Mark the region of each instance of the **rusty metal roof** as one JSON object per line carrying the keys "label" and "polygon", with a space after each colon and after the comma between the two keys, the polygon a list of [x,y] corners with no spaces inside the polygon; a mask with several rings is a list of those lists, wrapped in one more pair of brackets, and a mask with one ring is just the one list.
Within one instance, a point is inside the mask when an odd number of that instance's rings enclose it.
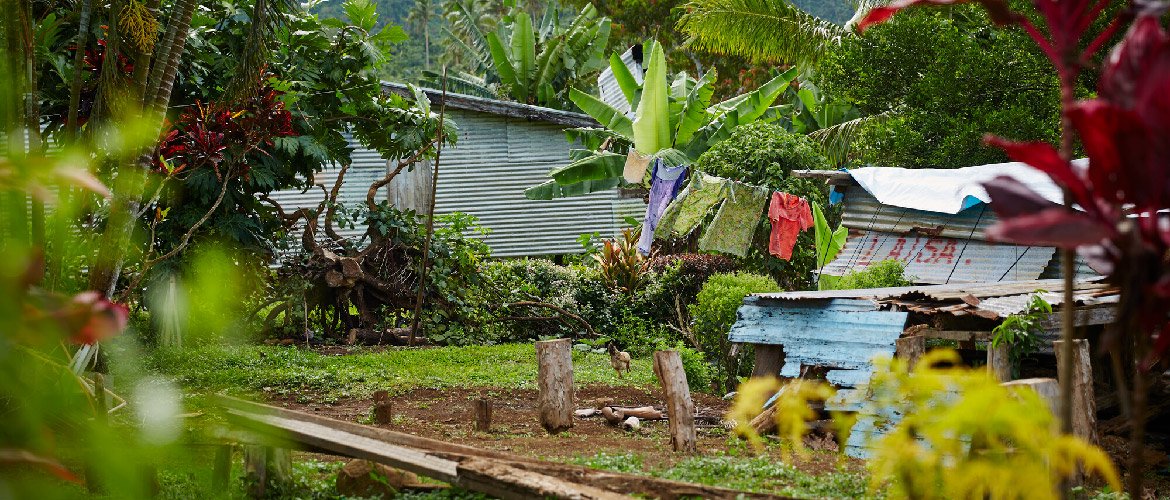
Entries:
{"label": "rusty metal roof", "polygon": [[936,284],[1032,280],[1039,278],[1054,255],[1056,249],[1049,247],[1031,247],[912,233],[905,235],[874,231],[851,235],[842,251],[820,272],[833,276],[842,276],[850,271],[863,269],[875,262],[886,260],[897,260],[905,263],[905,276],[917,283]]}

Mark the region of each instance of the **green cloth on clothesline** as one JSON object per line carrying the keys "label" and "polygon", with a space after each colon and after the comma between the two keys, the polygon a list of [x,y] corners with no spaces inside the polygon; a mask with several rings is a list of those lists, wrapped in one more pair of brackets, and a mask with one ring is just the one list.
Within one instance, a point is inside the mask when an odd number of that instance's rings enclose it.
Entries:
{"label": "green cloth on clothesline", "polygon": [[742,257],[746,255],[768,199],[769,190],[729,180],[730,195],[726,199],[698,243],[701,250],[726,253]]}
{"label": "green cloth on clothesline", "polygon": [[687,235],[700,223],[711,209],[729,194],[729,180],[696,172],[689,183],[667,209],[660,220],[654,234],[655,238],[662,239]]}

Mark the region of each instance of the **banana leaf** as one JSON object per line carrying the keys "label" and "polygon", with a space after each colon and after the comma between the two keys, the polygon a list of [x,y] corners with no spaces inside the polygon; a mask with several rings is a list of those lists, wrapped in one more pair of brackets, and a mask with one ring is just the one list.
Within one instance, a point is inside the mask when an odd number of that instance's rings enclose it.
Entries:
{"label": "banana leaf", "polygon": [[649,155],[657,153],[660,149],[673,146],[669,121],[668,95],[669,89],[667,85],[665,56],[659,44],[654,42],[651,47],[641,98],[633,125],[635,147],[640,153]]}
{"label": "banana leaf", "polygon": [[610,179],[585,181],[567,185],[559,184],[554,180],[550,180],[544,183],[525,189],[526,198],[532,200],[550,200],[582,195],[612,189],[617,186],[620,181],[619,177]]}
{"label": "banana leaf", "polygon": [[[847,238],[848,229],[841,225],[836,231],[830,232],[828,224],[818,203],[810,202],[812,212],[814,220],[814,234],[816,257],[816,268],[819,270],[832,261],[844,246]],[[831,289],[836,277],[821,274],[818,283],[818,289]]]}
{"label": "banana leaf", "polygon": [[694,162],[694,158],[689,157],[683,152],[673,148],[666,148],[659,151],[655,156],[661,159],[666,166],[671,167],[676,167],[682,165],[688,165]]}
{"label": "banana leaf", "polygon": [[719,116],[696,131],[691,139],[682,149],[687,156],[694,158],[698,158],[713,145],[730,137],[731,131],[742,123],[736,110],[732,109]]}
{"label": "banana leaf", "polygon": [[518,83],[525,88],[516,90],[518,101],[528,102],[528,90],[536,72],[536,56],[535,52],[536,44],[530,18],[527,13],[520,13],[516,19],[511,39],[511,54],[514,59],[514,66]]}
{"label": "banana leaf", "polygon": [[607,152],[597,152],[591,156],[575,161],[567,165],[552,169],[547,175],[560,184],[573,184],[590,180],[601,180],[619,177],[623,174],[626,159],[626,155]]}
{"label": "banana leaf", "polygon": [[736,97],[711,106],[707,111],[713,114],[721,114],[733,110],[738,111],[740,123],[748,123],[754,121],[765,113],[768,109],[783,92],[797,75],[798,69],[794,67],[777,76],[754,91]]}
{"label": "banana leaf", "polygon": [[[565,129],[566,138],[569,142],[578,143],[590,152],[597,150],[606,139],[610,139],[610,145],[609,150],[617,153],[621,153],[628,149],[631,140],[608,129],[600,128],[573,128],[571,129]],[[580,158],[573,158],[574,161]]]}
{"label": "banana leaf", "polygon": [[534,76],[535,87],[539,88],[544,85],[551,85],[553,80],[557,76],[561,59],[558,52],[562,50],[560,39],[551,39],[547,44],[537,59],[537,63],[536,72]]}
{"label": "banana leaf", "polygon": [[613,73],[614,77],[627,101],[630,105],[631,109],[636,109],[638,105],[638,92],[641,88],[641,86],[617,53],[613,53],[610,57],[610,67]]}
{"label": "banana leaf", "polygon": [[569,98],[575,104],[584,112],[592,117],[605,127],[632,140],[634,139],[633,122],[626,116],[599,99],[574,89],[570,89]]}
{"label": "banana leaf", "polygon": [[696,131],[706,123],[708,115],[706,111],[714,92],[713,84],[716,77],[715,69],[711,69],[688,90],[674,133],[674,143],[676,147],[688,144],[692,139]]}
{"label": "banana leaf", "polygon": [[497,73],[501,81],[504,85],[509,86],[519,99],[520,93],[524,93],[524,97],[520,99],[526,101],[526,88],[521,85],[518,79],[517,71],[512,64],[512,56],[507,48],[501,42],[496,33],[492,32],[487,34],[487,39],[492,59]]}

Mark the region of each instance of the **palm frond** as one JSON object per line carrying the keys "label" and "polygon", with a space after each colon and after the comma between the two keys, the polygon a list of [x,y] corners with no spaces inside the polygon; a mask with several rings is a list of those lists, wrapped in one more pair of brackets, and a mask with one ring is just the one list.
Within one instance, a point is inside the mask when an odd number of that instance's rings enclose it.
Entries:
{"label": "palm frond", "polygon": [[687,13],[679,20],[679,28],[689,36],[687,43],[699,49],[718,53],[743,56],[756,61],[769,61],[801,65],[814,63],[831,47],[839,43],[841,38],[850,34],[845,28],[812,15],[784,0],[691,0],[686,7]]}
{"label": "palm frond", "polygon": [[880,124],[897,117],[896,111],[886,111],[873,115],[860,117],[809,133],[807,137],[819,145],[824,155],[837,167],[845,166],[849,158],[853,144],[864,129],[870,125]]}
{"label": "palm frond", "polygon": [[283,20],[283,13],[291,12],[301,7],[296,0],[254,0],[250,31],[243,54],[238,63],[235,70],[224,91],[224,102],[234,102],[253,97],[258,89],[262,78],[261,72],[267,64],[270,53],[269,41],[275,39],[275,34]]}

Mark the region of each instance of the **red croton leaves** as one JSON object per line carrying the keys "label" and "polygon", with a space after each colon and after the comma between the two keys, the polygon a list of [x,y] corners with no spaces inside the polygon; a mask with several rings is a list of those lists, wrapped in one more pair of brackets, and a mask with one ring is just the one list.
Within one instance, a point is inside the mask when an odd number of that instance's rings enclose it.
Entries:
{"label": "red croton leaves", "polygon": [[220,178],[219,165],[229,158],[242,159],[250,152],[257,150],[263,145],[272,145],[274,138],[295,135],[292,125],[292,116],[279,98],[282,93],[265,84],[256,96],[246,100],[234,111],[222,106],[197,104],[194,109],[184,112],[173,128],[165,135],[160,143],[155,165],[155,169],[170,174],[210,166]]}
{"label": "red croton leaves", "polygon": [[126,328],[128,321],[128,308],[124,305],[109,301],[96,291],[78,293],[57,315],[62,320],[69,326],[72,333],[70,341],[81,344],[91,344],[111,338],[122,332]]}

